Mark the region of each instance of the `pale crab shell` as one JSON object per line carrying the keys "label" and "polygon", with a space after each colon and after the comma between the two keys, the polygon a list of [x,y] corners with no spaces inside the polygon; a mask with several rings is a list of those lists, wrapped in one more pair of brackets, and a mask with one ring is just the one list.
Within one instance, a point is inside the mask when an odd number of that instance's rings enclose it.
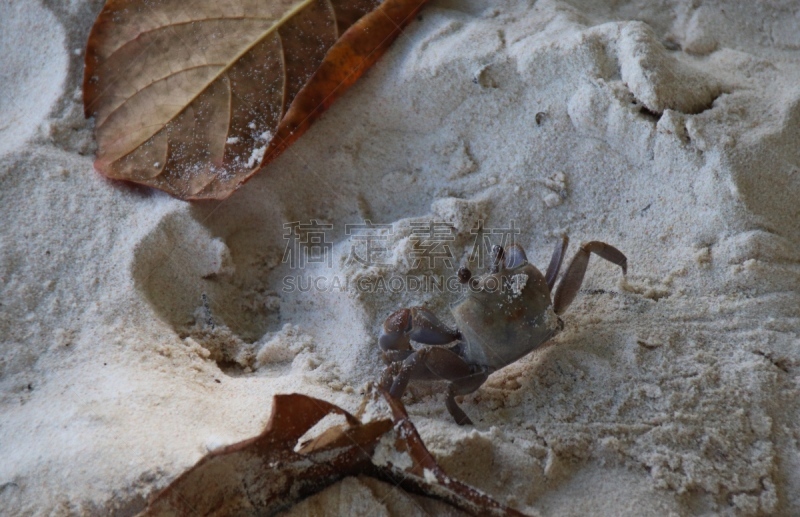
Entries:
{"label": "pale crab shell", "polygon": [[[554,312],[549,288],[542,273],[532,264],[526,262],[512,269],[484,275],[477,280],[476,288],[468,290],[466,296],[451,308],[458,328],[463,337],[464,349],[463,355],[468,363],[488,367],[490,371],[498,370],[534,350],[554,336],[563,326],[560,319]],[[493,285],[504,286],[493,290]]]}

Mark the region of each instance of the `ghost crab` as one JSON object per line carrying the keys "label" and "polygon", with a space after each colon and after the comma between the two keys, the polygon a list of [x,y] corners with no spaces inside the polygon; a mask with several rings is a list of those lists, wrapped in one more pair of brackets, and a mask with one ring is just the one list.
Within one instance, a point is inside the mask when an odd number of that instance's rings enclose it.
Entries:
{"label": "ghost crab", "polygon": [[[566,310],[578,293],[592,253],[621,267],[624,276],[627,269],[627,257],[611,245],[598,241],[584,243],[571,261],[551,300],[551,295],[569,240],[564,235],[553,254],[545,275],[529,262],[522,247],[513,243],[507,250],[494,245],[490,270],[480,277],[473,277],[469,269],[462,266],[458,271],[458,280],[469,288],[465,297],[450,308],[458,328],[453,330],[443,323],[430,310],[419,306],[397,310],[385,320],[379,342],[387,365],[381,380],[382,386],[395,398],[401,398],[410,380],[447,380],[446,407],[459,426],[473,423],[455,401],[455,397],[475,392],[492,373],[516,361],[549,340],[564,327],[560,315]],[[411,340],[424,346],[412,349]]]}

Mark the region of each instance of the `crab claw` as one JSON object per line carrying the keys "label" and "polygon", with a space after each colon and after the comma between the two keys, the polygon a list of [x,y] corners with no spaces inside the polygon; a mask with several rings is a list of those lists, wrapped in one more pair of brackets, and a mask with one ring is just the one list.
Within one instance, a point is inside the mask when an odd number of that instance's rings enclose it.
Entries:
{"label": "crab claw", "polygon": [[412,327],[412,315],[410,310],[405,308],[396,311],[389,316],[385,321],[383,327],[383,332],[379,339],[379,345],[384,350],[411,350],[410,341],[408,334]]}
{"label": "crab claw", "polygon": [[382,334],[379,339],[379,344],[384,351],[391,350],[411,351],[410,340],[429,345],[441,345],[450,343],[461,336],[456,330],[451,329],[443,323],[430,311],[423,307],[413,307],[395,311],[385,320]]}
{"label": "crab claw", "polygon": [[527,261],[527,257],[523,248],[519,245],[515,243],[510,246],[505,250],[504,259],[504,267],[507,269],[513,269],[521,265],[524,265]]}

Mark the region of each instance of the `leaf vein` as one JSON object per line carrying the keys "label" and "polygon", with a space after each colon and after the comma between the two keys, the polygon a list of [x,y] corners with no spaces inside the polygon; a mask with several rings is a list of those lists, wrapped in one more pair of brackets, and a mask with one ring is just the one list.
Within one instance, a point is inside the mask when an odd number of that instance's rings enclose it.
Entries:
{"label": "leaf vein", "polygon": [[162,25],[138,32],[135,37],[125,42],[117,48],[112,51],[104,60],[108,61],[116,54],[129,45],[138,42],[143,35],[154,33],[162,30],[173,29],[178,26],[201,22],[225,21],[234,20],[255,20],[274,21],[278,22],[281,20],[275,20],[270,18],[258,17],[249,17],[242,16],[238,17],[220,17],[200,19],[195,19]]}
{"label": "leaf vein", "polygon": [[[149,88],[178,74],[192,70],[211,67],[224,67],[225,63],[208,63],[210,64],[199,65],[185,68],[171,73],[160,78],[154,80],[144,86],[133,94],[124,99],[122,103],[107,114],[103,120],[97,123],[97,127],[100,128],[119,110],[131,100]],[[177,104],[176,107],[181,107],[185,108],[189,104]]]}

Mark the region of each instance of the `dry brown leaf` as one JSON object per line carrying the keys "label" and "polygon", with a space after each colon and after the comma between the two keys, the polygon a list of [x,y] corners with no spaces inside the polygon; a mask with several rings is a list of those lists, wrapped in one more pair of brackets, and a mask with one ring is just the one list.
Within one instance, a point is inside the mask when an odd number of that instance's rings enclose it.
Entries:
{"label": "dry brown leaf", "polygon": [[[524,517],[524,515],[501,504],[485,494],[450,477],[442,470],[426,448],[400,402],[383,393],[392,410],[394,420],[378,419],[362,424],[357,418],[333,404],[303,395],[275,395],[272,415],[264,432],[258,436],[210,453],[176,479],[153,499],[142,516],[270,515],[348,476],[365,475],[377,478],[427,496],[443,500],[474,515],[489,515],[501,517]],[[326,416],[332,414],[344,415],[348,425],[331,427],[298,448],[298,440]]]}
{"label": "dry brown leaf", "polygon": [[319,115],[369,68],[386,50],[407,23],[411,21],[426,0],[217,0],[108,0],[88,37],[84,78],[84,107],[86,116],[95,116],[98,151],[95,167],[106,176],[152,186],[184,199],[223,199],[302,134]]}
{"label": "dry brown leaf", "polygon": [[[155,498],[143,515],[150,516],[175,515],[191,517],[213,515],[270,515],[348,475],[354,475],[369,467],[372,450],[380,437],[392,427],[390,419],[376,420],[363,425],[354,417],[337,406],[321,400],[297,394],[275,396],[271,418],[264,432],[257,437],[237,443],[210,453],[176,479]],[[349,424],[346,428],[333,427],[299,451],[294,450],[298,440],[319,421],[329,414],[345,415]]]}

